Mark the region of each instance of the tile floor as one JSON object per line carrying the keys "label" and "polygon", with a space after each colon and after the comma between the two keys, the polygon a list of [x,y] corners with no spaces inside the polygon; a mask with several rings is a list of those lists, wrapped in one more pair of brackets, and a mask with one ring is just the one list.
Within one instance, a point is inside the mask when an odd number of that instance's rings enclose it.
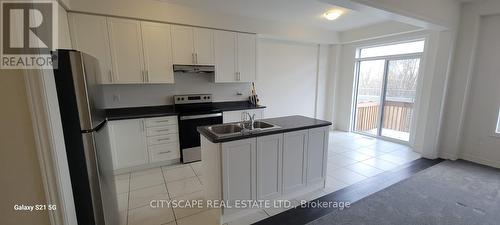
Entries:
{"label": "tile floor", "polygon": [[[175,165],[118,175],[115,178],[118,197],[118,206],[120,213],[120,225],[185,225],[206,225],[211,224],[211,220],[217,211],[213,209],[185,208],[153,208],[149,206],[150,201],[160,199],[167,200],[172,199],[197,200],[204,199],[202,179],[203,173],[199,163]],[[420,155],[414,152],[408,147],[403,145],[351,133],[334,131],[330,133],[330,137],[327,172],[326,189],[304,195],[292,200],[292,208],[298,205],[300,200],[311,200],[338,190],[414,160],[420,158]],[[250,224],[287,210],[289,208],[273,208],[258,211],[236,221],[232,221],[227,225],[240,224]]]}

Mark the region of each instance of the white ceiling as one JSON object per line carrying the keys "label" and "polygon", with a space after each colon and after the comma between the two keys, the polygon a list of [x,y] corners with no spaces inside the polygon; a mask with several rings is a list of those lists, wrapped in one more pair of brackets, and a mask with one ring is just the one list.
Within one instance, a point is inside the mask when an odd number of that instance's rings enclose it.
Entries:
{"label": "white ceiling", "polygon": [[342,31],[385,21],[386,19],[350,10],[345,9],[346,12],[339,18],[333,21],[328,21],[321,16],[325,11],[337,7],[326,3],[313,0],[158,0],[158,1],[176,4],[230,14],[243,16],[253,18],[291,23],[321,28],[334,31]]}

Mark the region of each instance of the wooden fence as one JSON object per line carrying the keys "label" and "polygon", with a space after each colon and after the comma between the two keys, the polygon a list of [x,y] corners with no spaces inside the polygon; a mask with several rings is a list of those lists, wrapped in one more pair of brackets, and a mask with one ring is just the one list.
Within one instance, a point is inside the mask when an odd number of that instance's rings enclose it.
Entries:
{"label": "wooden fence", "polygon": [[[409,132],[413,105],[414,104],[410,102],[392,101],[386,101],[384,109],[383,126],[384,129],[389,129],[404,132]],[[372,130],[377,128],[378,119],[379,103],[377,102],[366,102],[358,104],[356,119],[356,131],[367,131]]]}

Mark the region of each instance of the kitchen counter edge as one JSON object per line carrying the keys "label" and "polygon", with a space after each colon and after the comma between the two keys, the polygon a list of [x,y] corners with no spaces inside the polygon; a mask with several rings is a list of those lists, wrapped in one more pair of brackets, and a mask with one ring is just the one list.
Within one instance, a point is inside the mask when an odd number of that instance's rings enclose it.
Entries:
{"label": "kitchen counter edge", "polygon": [[312,118],[303,116],[287,116],[283,117],[279,117],[259,120],[259,121],[263,121],[279,126],[278,128],[250,133],[243,133],[232,136],[218,137],[208,130],[208,126],[197,127],[197,131],[206,138],[213,143],[221,143],[262,136],[291,132],[300,130],[304,130],[332,125],[332,122]]}
{"label": "kitchen counter edge", "polygon": [[[180,112],[176,111],[174,105],[164,105],[160,106],[150,106],[138,107],[116,108],[105,109],[106,117],[108,121],[121,120],[132,119],[147,118],[169,116],[176,116],[180,114]],[[262,105],[255,106],[243,101],[236,101],[234,102],[216,102],[212,103],[218,108],[213,112],[236,111],[241,110],[260,109],[267,107]]]}

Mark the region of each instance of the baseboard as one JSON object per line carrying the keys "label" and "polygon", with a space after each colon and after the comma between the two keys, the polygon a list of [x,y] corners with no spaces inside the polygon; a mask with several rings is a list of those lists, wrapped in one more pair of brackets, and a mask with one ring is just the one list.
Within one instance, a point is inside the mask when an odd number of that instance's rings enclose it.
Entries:
{"label": "baseboard", "polygon": [[500,168],[500,162],[493,161],[486,159],[484,159],[480,157],[474,156],[467,154],[462,154],[460,158],[469,161],[474,162],[476,163],[485,165],[497,168]]}
{"label": "baseboard", "polygon": [[438,154],[439,158],[451,160],[456,160],[459,158],[454,154],[446,152],[441,152]]}

